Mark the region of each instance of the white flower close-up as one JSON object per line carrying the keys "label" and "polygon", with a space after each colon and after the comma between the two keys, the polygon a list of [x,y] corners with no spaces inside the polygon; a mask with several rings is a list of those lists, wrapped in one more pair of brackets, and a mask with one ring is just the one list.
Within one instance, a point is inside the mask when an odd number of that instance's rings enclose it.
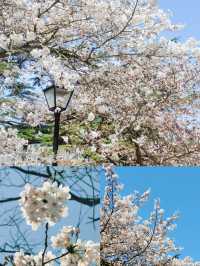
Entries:
{"label": "white flower close-up", "polygon": [[68,208],[66,205],[66,201],[70,199],[70,191],[69,187],[57,186],[57,184],[47,181],[43,183],[42,187],[37,188],[32,186],[28,184],[25,187],[24,191],[20,193],[21,197],[20,202],[22,212],[27,222],[27,224],[31,225],[33,230],[37,230],[37,229],[42,223],[47,222],[51,225],[55,224],[60,218],[68,216]]}

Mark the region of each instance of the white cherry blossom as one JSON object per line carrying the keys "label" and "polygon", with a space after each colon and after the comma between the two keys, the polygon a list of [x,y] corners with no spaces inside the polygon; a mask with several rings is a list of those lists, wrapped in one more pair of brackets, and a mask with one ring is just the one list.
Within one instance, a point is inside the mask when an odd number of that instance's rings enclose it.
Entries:
{"label": "white cherry blossom", "polygon": [[22,212],[26,220],[27,224],[31,225],[33,230],[37,230],[37,229],[42,223],[47,222],[51,225],[55,224],[59,219],[68,215],[68,207],[65,206],[66,201],[70,199],[70,191],[68,187],[64,187],[61,185],[58,187],[56,183],[51,183],[47,181],[43,183],[42,187],[37,188],[32,186],[28,184],[25,186],[25,190],[21,193],[21,197],[20,201],[21,207]]}

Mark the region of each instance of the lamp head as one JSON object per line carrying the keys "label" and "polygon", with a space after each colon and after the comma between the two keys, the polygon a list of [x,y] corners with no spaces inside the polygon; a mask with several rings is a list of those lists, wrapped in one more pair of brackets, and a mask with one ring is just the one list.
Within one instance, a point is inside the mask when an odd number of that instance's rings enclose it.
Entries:
{"label": "lamp head", "polygon": [[54,85],[52,85],[43,90],[48,107],[50,111],[54,112],[55,110],[59,108],[61,111],[65,111],[67,108],[69,104],[72,97],[74,91],[73,90],[71,91],[68,90],[63,87],[59,87]]}

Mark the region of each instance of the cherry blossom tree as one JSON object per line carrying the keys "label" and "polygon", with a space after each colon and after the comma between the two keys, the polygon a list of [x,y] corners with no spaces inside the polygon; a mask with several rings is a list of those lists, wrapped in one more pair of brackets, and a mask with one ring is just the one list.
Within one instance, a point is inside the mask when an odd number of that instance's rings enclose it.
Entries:
{"label": "cherry blossom tree", "polygon": [[148,201],[150,191],[148,190],[141,194],[138,191],[131,195],[121,197],[120,192],[124,187],[120,184],[119,184],[117,179],[118,177],[115,173],[113,168],[110,165],[105,167],[106,175],[106,185],[102,208],[101,209],[101,245],[100,249],[101,255],[101,265],[109,266],[110,265],[134,265],[153,266],[157,265],[162,266],[167,265],[172,266],[195,266],[200,265],[200,262],[193,262],[191,258],[187,257],[183,259],[180,259],[181,250],[169,236],[169,232],[176,227],[175,222],[178,217],[177,213],[168,218],[165,218],[164,211],[160,206],[160,201],[156,199],[154,208],[147,219],[142,218],[139,213],[145,202]]}
{"label": "cherry blossom tree", "polygon": [[[40,163],[44,163],[52,160],[49,134],[51,133],[52,116],[47,111],[41,89],[53,84],[69,90],[76,89],[69,111],[62,116],[61,145],[58,159],[65,164],[69,163],[92,162],[111,162],[124,165],[199,165],[199,128],[198,124],[199,72],[200,49],[198,40],[191,38],[182,43],[176,37],[176,31],[181,29],[183,25],[174,25],[171,20],[171,14],[160,9],[156,1],[146,0],[120,1],[72,0],[21,0],[13,1],[7,0],[0,2],[1,7],[0,26],[0,44],[1,106],[1,122],[6,141],[1,140],[1,155],[7,148],[13,164]],[[167,38],[165,32],[175,32],[173,38]],[[16,128],[11,135],[7,131],[9,127]],[[14,156],[14,150],[18,152],[19,156]],[[23,146],[27,142],[27,152]],[[4,160],[1,164],[6,164],[8,160]]]}
{"label": "cherry blossom tree", "polygon": [[[67,266],[88,266],[99,265],[99,243],[86,239],[82,239],[84,228],[85,225],[94,233],[98,225],[99,216],[97,207],[99,203],[97,170],[90,168],[74,168],[50,167],[31,167],[25,168],[17,167],[0,169],[1,181],[0,187],[1,193],[0,203],[1,207],[0,230],[1,234],[0,247],[0,265],[27,266],[42,266],[47,265],[52,266],[56,265]],[[74,216],[75,226],[69,223],[70,216]],[[5,187],[7,188],[7,193],[4,193]],[[75,204],[69,205],[72,200]],[[90,225],[87,226],[88,220]],[[93,235],[90,239],[94,239]],[[19,195],[16,194],[20,191]]]}

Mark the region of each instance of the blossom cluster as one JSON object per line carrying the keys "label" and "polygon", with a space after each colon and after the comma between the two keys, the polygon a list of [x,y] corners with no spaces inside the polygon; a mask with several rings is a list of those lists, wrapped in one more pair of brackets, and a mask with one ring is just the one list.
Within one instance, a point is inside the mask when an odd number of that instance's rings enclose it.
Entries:
{"label": "blossom cluster", "polygon": [[83,242],[79,240],[78,240],[76,244],[74,249],[74,253],[70,253],[65,256],[62,258],[61,259],[61,266],[89,266],[95,263],[95,265],[100,265],[100,257],[99,244],[97,244],[91,241]]}
{"label": "blossom cluster", "polygon": [[[14,265],[17,266],[42,266],[42,251],[40,252],[36,255],[27,255],[23,253],[25,252],[19,251],[21,252],[16,252],[14,256]],[[45,254],[44,259],[45,262],[48,261],[52,260],[56,257],[49,251]],[[54,261],[44,264],[48,266],[53,266],[55,265]]]}
{"label": "blossom cluster", "polygon": [[60,233],[59,232],[56,236],[52,236],[51,241],[52,241],[52,245],[53,247],[64,248],[68,248],[71,244],[71,239],[73,236],[74,235],[78,235],[79,231],[80,231],[79,228],[72,227],[68,226],[69,227],[63,227]]}
{"label": "blossom cluster", "polygon": [[61,258],[61,266],[88,266],[94,263],[99,266],[99,261],[100,257],[99,252],[99,244],[92,241],[86,241],[86,242],[79,239],[76,241],[73,240],[73,236],[75,235],[77,236],[79,232],[79,228],[69,227],[63,227],[63,228],[60,233],[59,233],[51,238],[52,243],[52,247],[59,248],[64,248],[63,253],[66,249],[68,252],[66,255]]}
{"label": "blossom cluster", "polygon": [[[36,49],[32,50],[31,54],[34,58],[38,59],[38,63],[36,67],[42,66],[43,71],[49,74],[55,85],[68,91],[74,90],[76,81],[79,77],[74,73],[65,68],[65,66],[62,61],[63,60],[60,60],[56,57],[50,54],[50,51],[47,46],[46,48],[42,49]],[[50,62],[52,63],[50,65],[49,61]]]}
{"label": "blossom cluster", "polygon": [[15,129],[10,128],[6,129],[4,128],[0,128],[0,144],[1,148],[0,149],[1,153],[1,157],[8,155],[11,156],[16,156],[16,154],[18,154],[23,153],[23,152],[28,144],[28,141],[24,139],[17,137],[17,132],[19,132]]}
{"label": "blossom cluster", "polygon": [[66,201],[70,199],[70,192],[69,187],[64,187],[61,185],[58,187],[56,183],[51,183],[47,181],[43,183],[42,187],[36,188],[28,184],[25,186],[25,190],[20,194],[21,197],[20,201],[21,209],[26,220],[27,224],[31,225],[33,230],[36,230],[42,223],[47,222],[51,225],[56,223],[59,219],[68,215],[68,207],[65,206]]}

